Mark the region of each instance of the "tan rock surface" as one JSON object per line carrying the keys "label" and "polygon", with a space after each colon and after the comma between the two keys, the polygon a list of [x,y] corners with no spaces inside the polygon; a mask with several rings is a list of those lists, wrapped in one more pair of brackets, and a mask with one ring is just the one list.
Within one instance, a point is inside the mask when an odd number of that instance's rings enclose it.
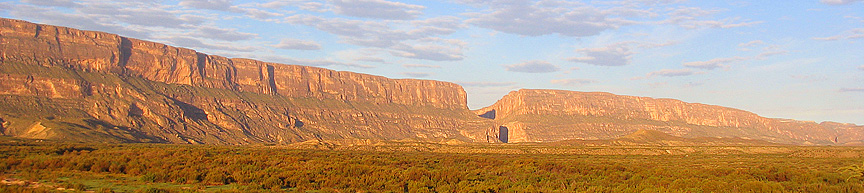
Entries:
{"label": "tan rock surface", "polygon": [[830,145],[839,144],[864,144],[864,127],[850,124],[809,122],[765,118],[743,110],[664,99],[554,90],[526,90],[514,91],[490,107],[472,112],[467,108],[465,91],[458,84],[429,80],[399,79],[306,66],[290,65],[209,55],[192,50],[100,32],[87,31],[0,18],[0,118],[2,135],[94,142],[146,142],[227,144],[272,143],[287,144],[308,141],[326,141],[336,143],[357,143],[367,140],[409,140],[452,143],[465,142],[499,143],[503,138],[510,142],[548,142],[570,140],[602,140],[618,138],[642,129],[659,131],[680,137],[721,137],[764,140],[777,143]]}
{"label": "tan rock surface", "polygon": [[691,137],[737,137],[762,140],[780,143],[805,144],[843,144],[864,141],[864,127],[850,124],[804,122],[800,121],[765,118],[743,110],[711,105],[692,103],[671,99],[657,99],[645,97],[624,96],[598,92],[583,92],[556,90],[541,90],[523,89],[518,91],[513,91],[491,106],[474,111],[478,116],[494,111],[496,125],[501,125],[519,131],[524,131],[525,136],[511,137],[511,142],[544,142],[577,139],[595,140],[600,139],[612,139],[627,135],[641,129],[659,130],[676,136]]}

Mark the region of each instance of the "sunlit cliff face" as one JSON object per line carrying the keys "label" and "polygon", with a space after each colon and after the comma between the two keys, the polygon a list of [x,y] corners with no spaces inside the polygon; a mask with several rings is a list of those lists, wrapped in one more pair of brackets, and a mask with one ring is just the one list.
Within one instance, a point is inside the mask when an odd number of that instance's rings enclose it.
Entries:
{"label": "sunlit cliff face", "polygon": [[682,137],[739,137],[794,144],[842,144],[859,143],[864,137],[862,126],[769,119],[746,111],[716,106],[682,102],[677,100],[558,90],[521,90],[512,92],[493,105],[473,112],[466,107],[466,93],[459,85],[441,81],[391,78],[313,67],[272,63],[246,59],[233,59],[112,34],[30,23],[18,20],[2,19],[0,23],[0,61],[0,86],[2,129],[4,135],[77,141],[241,144],[258,143],[290,143],[314,140],[416,140],[436,142],[450,140],[486,143],[550,142],[574,139],[614,139],[642,129],[656,130]]}

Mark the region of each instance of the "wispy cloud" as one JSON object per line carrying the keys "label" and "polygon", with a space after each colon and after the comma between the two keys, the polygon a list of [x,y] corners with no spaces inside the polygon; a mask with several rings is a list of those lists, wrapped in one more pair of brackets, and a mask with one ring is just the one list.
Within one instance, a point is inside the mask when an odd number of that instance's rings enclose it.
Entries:
{"label": "wispy cloud", "polygon": [[22,0],[22,2],[37,5],[45,6],[64,7],[68,8],[80,6],[80,4],[72,1],[70,0]]}
{"label": "wispy cloud", "polygon": [[516,82],[455,82],[458,84],[467,87],[504,87],[513,86],[517,84]]}
{"label": "wispy cloud", "polygon": [[704,69],[708,69],[708,70],[717,68],[726,67],[726,64],[730,63],[743,61],[748,60],[751,58],[749,57],[729,57],[727,58],[717,58],[705,61],[686,62],[682,64],[685,65],[683,66],[690,67]]}
{"label": "wispy cloud", "polygon": [[404,64],[401,66],[408,68],[440,68],[442,67],[438,65],[434,65],[418,64]]}
{"label": "wispy cloud", "polygon": [[849,30],[848,30],[838,35],[826,37],[815,37],[811,39],[815,40],[830,41],[846,39],[855,39],[864,38],[864,28],[857,28]]}
{"label": "wispy cloud", "polygon": [[364,65],[360,64],[350,63],[341,62],[329,59],[310,59],[296,58],[280,56],[267,55],[265,56],[256,57],[265,61],[271,61],[279,63],[295,65],[317,66],[321,67],[322,66],[342,66],[362,68],[374,68],[374,66]]}
{"label": "wispy cloud", "polygon": [[279,44],[274,45],[274,47],[282,49],[301,50],[317,50],[321,49],[321,45],[313,41],[288,38],[285,38],[281,40]]}
{"label": "wispy cloud", "polygon": [[548,62],[539,60],[532,60],[534,61],[529,61],[521,63],[513,64],[509,65],[505,65],[506,70],[515,72],[534,73],[544,73],[555,72],[561,69],[560,68]]}
{"label": "wispy cloud", "polygon": [[336,13],[355,17],[359,17],[381,19],[406,20],[417,18],[425,8],[424,6],[408,4],[399,2],[395,2],[380,0],[332,0],[333,10]]}
{"label": "wispy cloud", "polygon": [[200,9],[219,10],[228,11],[231,7],[233,3],[233,0],[181,0],[178,5],[194,8]]}
{"label": "wispy cloud", "polygon": [[[718,68],[725,68],[729,66],[729,64],[747,61],[752,60],[761,60],[773,56],[785,54],[790,52],[785,50],[780,49],[775,45],[769,45],[762,48],[762,52],[757,55],[753,56],[739,56],[720,58],[716,58],[705,61],[700,61],[684,62],[683,66],[687,67],[703,69],[710,70]],[[757,45],[763,45],[765,44],[762,40],[749,41],[751,42],[743,43],[739,44],[739,48],[747,48],[741,51],[751,51],[750,47],[751,48]]]}
{"label": "wispy cloud", "polygon": [[588,84],[595,83],[599,82],[597,80],[585,79],[559,79],[555,80],[551,80],[550,82],[553,84],[565,85],[566,86],[583,85]]}
{"label": "wispy cloud", "polygon": [[203,48],[210,49],[231,51],[246,52],[251,52],[259,49],[258,47],[250,46],[239,46],[227,44],[221,44],[207,43],[202,41],[198,39],[178,36],[168,37],[161,38],[170,42],[175,46],[197,48]]}
{"label": "wispy cloud", "polygon": [[401,74],[406,76],[418,78],[428,77],[428,76],[432,75],[432,73],[422,72],[402,72]]}
{"label": "wispy cloud", "polygon": [[464,14],[470,17],[466,22],[479,27],[491,29],[507,33],[529,36],[536,36],[552,34],[558,34],[566,36],[583,37],[596,35],[603,31],[616,28],[616,23],[608,17],[608,14],[599,9],[590,6],[586,6],[581,3],[560,1],[542,1],[538,2],[530,1],[509,1],[500,0],[496,1],[463,1],[463,2],[486,7],[486,11]]}
{"label": "wispy cloud", "polygon": [[623,66],[629,64],[633,54],[630,47],[626,44],[614,44],[606,47],[577,49],[576,51],[583,54],[585,56],[577,57],[573,57],[566,59],[572,62],[583,63],[601,66]]}
{"label": "wispy cloud", "polygon": [[838,91],[843,92],[864,92],[864,88],[842,88]]}
{"label": "wispy cloud", "polygon": [[749,42],[743,43],[741,43],[737,46],[739,47],[738,49],[742,51],[751,51],[753,47],[766,44],[765,43],[765,42],[761,40],[754,40]]}
{"label": "wispy cloud", "polygon": [[[402,57],[438,61],[454,61],[464,59],[463,50],[465,42],[457,39],[448,39],[437,37],[454,33],[457,28],[463,27],[458,18],[450,17],[440,17],[408,22],[394,22],[355,20],[340,18],[330,18],[308,15],[293,15],[282,20],[288,23],[306,25],[336,35],[345,43],[367,47],[387,49],[392,55]],[[408,30],[397,29],[389,24],[399,24]]]}
{"label": "wispy cloud", "polygon": [[825,3],[823,4],[836,5],[845,5],[850,4],[856,2],[864,2],[864,0],[822,0],[819,2]]}
{"label": "wispy cloud", "polygon": [[634,77],[630,79],[633,80],[646,79],[658,76],[667,77],[671,77],[688,76],[696,74],[700,74],[705,73],[700,71],[695,71],[691,69],[685,69],[687,68],[683,69],[664,69],[647,73],[644,77]]}
{"label": "wispy cloud", "polygon": [[246,40],[253,39],[251,38],[257,37],[257,34],[241,32],[239,32],[235,29],[227,29],[209,26],[202,26],[197,29],[197,33],[193,35],[197,36],[217,40],[233,41]]}

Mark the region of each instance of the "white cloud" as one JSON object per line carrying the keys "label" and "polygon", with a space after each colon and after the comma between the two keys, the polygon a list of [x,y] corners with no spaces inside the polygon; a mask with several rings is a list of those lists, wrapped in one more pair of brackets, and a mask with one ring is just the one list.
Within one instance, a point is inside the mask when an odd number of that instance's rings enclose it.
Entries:
{"label": "white cloud", "polygon": [[[436,40],[432,40],[430,41],[411,41],[415,43],[400,43],[397,45],[391,47],[390,53],[395,56],[410,58],[438,61],[455,61],[462,60],[464,57],[461,46],[454,46],[453,44],[441,42],[436,42]],[[462,43],[454,43],[458,45]]]}
{"label": "white cloud", "polygon": [[438,65],[434,65],[418,64],[404,64],[401,66],[408,68],[440,68],[442,67]]}
{"label": "white cloud", "polygon": [[728,28],[745,27],[763,23],[765,22],[760,21],[741,21],[741,19],[733,18],[734,19],[712,20],[706,20],[692,21],[684,22],[680,24],[682,27],[689,28],[693,29],[701,27],[720,28]]}
{"label": "white cloud", "polygon": [[864,2],[864,0],[822,0],[819,2],[825,3],[823,4],[836,5],[843,5],[850,4],[856,2]]}
{"label": "white cloud", "polygon": [[321,45],[313,41],[288,38],[283,38],[280,43],[273,46],[274,47],[282,49],[299,50],[317,50],[321,49]]}
{"label": "white cloud", "polygon": [[386,52],[381,49],[373,48],[365,48],[363,49],[356,49],[346,50],[334,52],[334,55],[341,59],[346,60],[358,61],[367,62],[388,63],[379,55],[384,52]]}
{"label": "white cloud", "polygon": [[745,57],[740,56],[721,58],[717,58],[705,61],[701,61],[687,62],[683,63],[683,66],[702,69],[710,70],[723,67],[723,68],[728,67],[729,64],[751,60],[761,60],[771,56],[786,54],[789,52],[785,50],[779,50],[774,46],[768,46],[763,48],[761,53],[755,56]]}
{"label": "white cloud", "polygon": [[281,16],[284,14],[272,12],[261,9],[245,7],[233,6],[230,9],[231,12],[245,13],[247,16],[258,19],[266,19],[279,16]]}
{"label": "white cloud", "polygon": [[756,56],[755,57],[754,59],[761,59],[772,56],[786,54],[788,53],[788,51],[782,50],[776,50],[772,51],[767,51],[763,52]]}
{"label": "white cloud", "polygon": [[253,38],[257,36],[257,34],[240,32],[237,32],[236,29],[226,29],[208,26],[203,26],[198,28],[198,32],[194,35],[197,36],[217,40],[236,41],[243,40],[248,40]]}
{"label": "white cloud", "polygon": [[22,2],[36,5],[47,6],[65,7],[69,8],[78,6],[81,5],[70,0],[22,0]]}
{"label": "white cloud", "polygon": [[507,71],[519,72],[532,73],[545,73],[554,72],[560,70],[560,68],[548,62],[544,61],[536,60],[532,60],[534,61],[529,61],[510,65],[506,65],[505,67]]}
{"label": "white cloud", "polygon": [[[284,22],[306,25],[336,35],[345,43],[368,47],[385,49],[392,55],[400,57],[438,61],[454,61],[463,59],[463,48],[466,43],[460,40],[439,38],[437,36],[448,35],[455,32],[455,28],[463,27],[457,17],[439,17],[416,21],[407,22],[401,21],[388,22],[355,20],[340,18],[326,18],[308,15],[296,15],[285,18]],[[398,29],[390,25],[398,25]]]}
{"label": "white cloud", "polygon": [[864,65],[860,66],[859,65],[858,69],[864,71]]}
{"label": "white cloud", "polygon": [[349,16],[358,17],[380,19],[403,20],[408,20],[417,18],[425,8],[424,6],[408,4],[399,2],[395,2],[380,0],[331,0],[333,7],[333,11],[337,13]]}
{"label": "white cloud", "polygon": [[251,52],[257,50],[258,48],[251,46],[239,46],[224,44],[206,43],[200,40],[192,38],[176,36],[177,37],[167,37],[161,38],[168,41],[172,43],[172,46],[184,47],[195,48],[203,48],[210,49],[231,51],[246,52]]}
{"label": "white cloud", "polygon": [[738,46],[741,47],[751,47],[759,45],[765,44],[765,42],[761,40],[755,40],[748,42],[739,44]]}
{"label": "white cloud", "polygon": [[842,88],[838,91],[843,92],[864,92],[864,88]]}
{"label": "white cloud", "polygon": [[530,36],[536,36],[552,34],[558,34],[566,36],[583,37],[596,35],[605,30],[617,28],[616,22],[607,18],[607,14],[596,8],[577,3],[562,1],[541,1],[537,2],[520,0],[501,0],[497,1],[465,1],[469,3],[488,6],[488,10],[481,12],[470,13],[464,14],[470,17],[466,22],[480,27],[496,30],[507,33]]}
{"label": "white cloud", "polygon": [[506,87],[513,86],[517,84],[516,82],[455,82],[458,84],[465,87]]}
{"label": "white cloud", "polygon": [[703,72],[695,71],[691,69],[685,69],[687,68],[683,69],[664,69],[647,73],[644,77],[635,77],[630,79],[632,80],[645,79],[654,77],[658,76],[669,77],[688,76],[696,74],[701,74],[705,72]]}
{"label": "white cloud", "polygon": [[421,72],[405,72],[401,73],[401,74],[406,76],[418,78],[428,77],[428,76],[432,75],[431,73]]}
{"label": "white cloud", "polygon": [[716,28],[730,28],[751,26],[762,23],[762,21],[751,21],[743,19],[739,17],[733,18],[728,18],[716,20],[703,20],[699,18],[722,12],[719,10],[707,10],[696,7],[680,7],[672,9],[668,14],[668,18],[662,21],[655,23],[660,24],[675,24],[685,28],[694,29],[703,27]]}
{"label": "white cloud", "polygon": [[691,69],[664,69],[657,71],[651,72],[647,74],[648,77],[659,76],[673,77],[676,76],[687,76],[695,74],[696,72]]}
{"label": "white cloud", "polygon": [[569,86],[578,85],[582,85],[594,83],[598,82],[599,81],[588,79],[556,79],[558,80],[553,80],[549,81],[553,84],[556,84]]}
{"label": "white cloud", "polygon": [[743,61],[750,59],[749,57],[735,57],[721,58],[717,58],[706,61],[685,62],[683,65],[687,67],[690,67],[704,69],[713,69],[728,66],[725,64]]}
{"label": "white cloud", "polygon": [[362,68],[373,68],[374,66],[365,65],[335,61],[330,59],[309,59],[293,58],[289,57],[268,55],[269,56],[264,56],[258,57],[266,61],[271,61],[279,63],[295,65],[318,66],[342,66]]}
{"label": "white cloud", "polygon": [[116,20],[104,15],[94,14],[83,15],[81,14],[69,14],[56,11],[51,9],[20,4],[8,7],[0,7],[0,10],[7,10],[12,15],[17,17],[30,19],[41,23],[71,27],[86,30],[93,30],[102,31],[119,34],[130,37],[145,39],[151,36],[149,30],[140,28],[134,28],[111,22],[104,22]]}
{"label": "white cloud", "polygon": [[575,50],[581,53],[585,56],[579,57],[571,57],[566,60],[573,62],[584,63],[601,66],[623,66],[629,64],[633,54],[634,54],[631,50],[628,45],[630,43],[618,43],[606,47],[594,48],[587,48]]}
{"label": "white cloud", "polygon": [[96,1],[97,2],[85,2],[81,6],[76,8],[76,11],[88,14],[75,14],[90,17],[99,22],[106,23],[124,23],[133,25],[137,25],[145,27],[159,27],[179,29],[183,29],[199,25],[204,22],[198,17],[182,17],[175,14],[174,12],[168,11],[164,5],[158,5],[142,3],[120,3]]}
{"label": "white cloud", "polygon": [[814,40],[818,40],[829,41],[845,39],[855,39],[864,38],[864,28],[856,28],[854,29],[848,30],[838,35],[826,37],[817,37],[811,38]]}
{"label": "white cloud", "polygon": [[181,0],[179,4],[179,5],[193,8],[202,9],[218,10],[225,11],[229,11],[233,3],[233,0]]}

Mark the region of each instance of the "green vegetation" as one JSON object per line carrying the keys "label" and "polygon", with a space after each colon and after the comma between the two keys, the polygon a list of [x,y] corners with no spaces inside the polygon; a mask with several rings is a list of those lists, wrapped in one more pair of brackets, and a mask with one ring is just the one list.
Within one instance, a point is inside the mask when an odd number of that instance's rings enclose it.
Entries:
{"label": "green vegetation", "polygon": [[[840,158],[805,158],[793,156],[799,153],[722,155],[698,154],[674,155],[570,155],[548,154],[480,154],[413,152],[388,152],[345,150],[320,150],[288,149],[270,146],[215,146],[193,145],[115,144],[64,144],[32,141],[23,142],[17,141],[0,144],[0,178],[18,180],[19,185],[1,185],[0,192],[34,192],[62,189],[89,190],[100,192],[191,192],[199,191],[262,192],[274,191],[353,192],[546,192],[857,192],[864,191],[860,157]],[[795,147],[804,151],[825,152],[825,147]]]}

